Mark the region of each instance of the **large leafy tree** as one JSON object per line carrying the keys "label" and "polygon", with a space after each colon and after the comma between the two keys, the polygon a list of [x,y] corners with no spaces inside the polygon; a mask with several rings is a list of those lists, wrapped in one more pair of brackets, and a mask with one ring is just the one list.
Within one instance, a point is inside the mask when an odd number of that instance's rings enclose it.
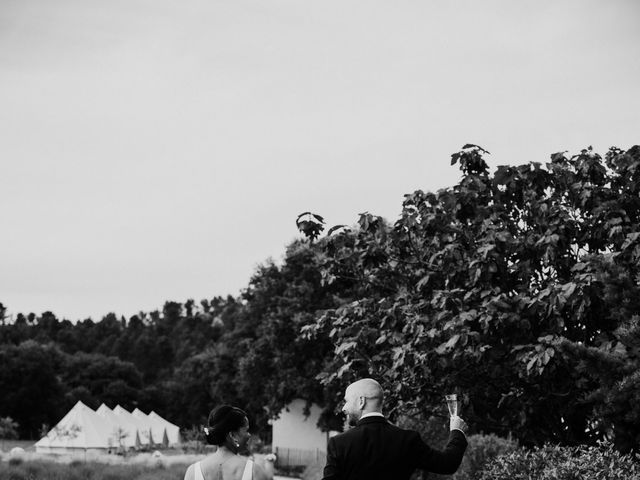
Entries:
{"label": "large leafy tree", "polygon": [[355,299],[320,314],[315,325],[304,332],[310,338],[329,338],[335,342],[334,360],[318,377],[327,385],[342,386],[357,375],[374,375],[392,387],[389,402],[392,414],[413,409],[427,414],[442,411],[442,394],[458,390],[466,399],[465,413],[479,430],[513,434],[525,443],[559,442],[580,444],[611,435],[623,451],[639,446],[640,413],[628,401],[639,393],[637,314],[640,310],[638,261],[640,257],[640,147],[610,150],[604,160],[589,148],[572,157],[555,153],[545,166],[537,163],[500,167],[491,175],[482,148],[470,144],[452,156],[452,164],[459,163],[463,176],[457,185],[434,193],[417,191],[405,196],[400,217],[392,227],[376,216],[363,214],[355,231],[343,230],[316,242],[326,283],[346,282]]}
{"label": "large leafy tree", "polygon": [[[205,405],[211,406],[221,403],[234,403],[248,410],[258,430],[268,430],[267,420],[278,414],[293,399],[302,397],[305,401],[324,403],[324,387],[313,377],[321,370],[333,347],[329,339],[311,340],[300,335],[301,329],[314,323],[316,311],[337,305],[334,286],[322,286],[315,249],[298,240],[289,246],[280,266],[271,260],[258,268],[238,301],[216,301],[211,312],[222,331],[216,346],[186,360],[178,372],[179,377],[185,380],[185,401],[191,411],[206,415]],[[332,419],[330,414],[324,421],[328,424]]]}

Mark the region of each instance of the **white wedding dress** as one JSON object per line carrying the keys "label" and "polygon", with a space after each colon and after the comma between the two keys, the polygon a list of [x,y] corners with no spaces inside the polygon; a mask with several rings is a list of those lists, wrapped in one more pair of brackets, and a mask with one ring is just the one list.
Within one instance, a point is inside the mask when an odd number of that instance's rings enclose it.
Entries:
{"label": "white wedding dress", "polygon": [[[250,459],[248,459],[241,480],[252,480],[253,466],[253,461]],[[195,480],[205,480],[201,467],[201,462],[197,462],[194,466]]]}

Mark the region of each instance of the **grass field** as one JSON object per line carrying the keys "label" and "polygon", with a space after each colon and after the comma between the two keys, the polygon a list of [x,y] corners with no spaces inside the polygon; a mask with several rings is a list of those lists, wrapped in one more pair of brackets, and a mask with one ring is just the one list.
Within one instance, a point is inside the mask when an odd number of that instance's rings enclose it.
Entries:
{"label": "grass field", "polygon": [[15,480],[180,480],[184,478],[185,467],[181,465],[157,465],[153,466],[138,464],[128,464],[114,465],[97,462],[89,462],[75,461],[67,464],[40,460],[28,461],[19,461],[12,460],[5,462],[0,462],[0,478]]}
{"label": "grass field", "polygon": [[[51,456],[36,453],[32,442],[24,441],[7,441],[0,454],[0,479],[5,480],[138,480],[182,480],[188,465],[202,459],[206,454],[185,454],[178,450],[166,450],[159,456],[155,456],[151,453],[140,453],[125,457],[117,455],[85,455],[81,452],[73,455],[61,455]],[[23,448],[26,452],[18,456],[12,456],[9,451],[15,447]],[[286,480],[286,478],[276,475],[273,480]]]}

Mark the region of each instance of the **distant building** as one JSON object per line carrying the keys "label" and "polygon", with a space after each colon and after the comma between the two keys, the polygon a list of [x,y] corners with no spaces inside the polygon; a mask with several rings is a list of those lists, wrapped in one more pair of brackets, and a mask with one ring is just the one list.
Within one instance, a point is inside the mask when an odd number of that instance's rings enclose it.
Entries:
{"label": "distant building", "polygon": [[276,463],[281,466],[302,465],[309,465],[315,463],[324,463],[326,456],[326,449],[329,437],[333,433],[321,431],[317,424],[322,410],[318,405],[311,405],[309,415],[305,416],[304,410],[306,403],[303,399],[295,399],[280,413],[279,418],[272,421],[272,448],[277,457]]}

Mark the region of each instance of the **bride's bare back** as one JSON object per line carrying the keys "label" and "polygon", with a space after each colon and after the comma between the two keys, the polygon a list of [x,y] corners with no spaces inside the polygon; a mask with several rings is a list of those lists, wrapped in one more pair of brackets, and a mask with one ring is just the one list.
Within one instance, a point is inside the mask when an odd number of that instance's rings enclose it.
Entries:
{"label": "bride's bare back", "polygon": [[[214,454],[207,457],[200,462],[200,466],[203,474],[204,480],[242,480],[244,471],[248,460],[247,457],[238,455],[221,460],[218,455]],[[252,475],[251,480],[270,480],[272,479],[261,466],[253,462]],[[196,480],[195,471],[195,465],[189,466],[185,474],[184,480]]]}

